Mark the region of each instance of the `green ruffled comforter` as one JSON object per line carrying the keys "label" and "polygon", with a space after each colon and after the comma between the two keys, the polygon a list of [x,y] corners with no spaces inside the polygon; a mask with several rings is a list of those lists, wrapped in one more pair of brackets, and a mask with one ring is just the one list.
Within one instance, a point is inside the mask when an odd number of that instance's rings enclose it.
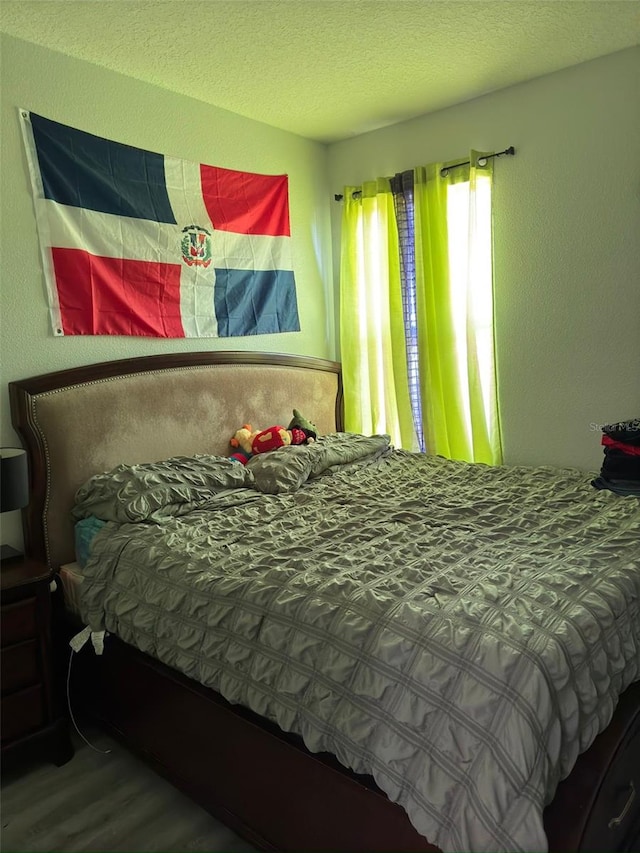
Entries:
{"label": "green ruffled comforter", "polygon": [[310,751],[329,751],[355,772],[372,774],[379,786],[404,807],[417,829],[444,850],[546,850],[542,813],[560,781],[610,719],[619,694],[640,675],[640,500],[593,490],[584,471],[543,468],[489,468],[389,449],[386,437],[331,436],[310,447],[281,449],[246,467],[210,456],[164,463],[150,476],[148,466],[102,476],[79,493],[77,516],[106,511],[111,520],[95,538],[81,589],[82,614],[93,630],[105,630],[302,737]]}

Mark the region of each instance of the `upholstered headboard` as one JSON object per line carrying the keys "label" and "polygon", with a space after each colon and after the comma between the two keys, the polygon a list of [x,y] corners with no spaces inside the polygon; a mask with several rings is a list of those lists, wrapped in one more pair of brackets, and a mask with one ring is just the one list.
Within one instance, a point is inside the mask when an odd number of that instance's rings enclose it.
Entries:
{"label": "upholstered headboard", "polygon": [[76,490],[94,473],[109,470],[118,464],[156,461],[174,456],[201,453],[229,455],[229,438],[246,422],[259,429],[277,424],[288,425],[294,406],[317,425],[320,434],[342,428],[342,390],[340,364],[331,361],[280,354],[229,352],[203,352],[155,356],[95,364],[9,383],[13,425],[20,434],[29,457],[31,500],[24,517],[26,553],[47,561],[54,568],[75,558],[73,530],[70,515]]}

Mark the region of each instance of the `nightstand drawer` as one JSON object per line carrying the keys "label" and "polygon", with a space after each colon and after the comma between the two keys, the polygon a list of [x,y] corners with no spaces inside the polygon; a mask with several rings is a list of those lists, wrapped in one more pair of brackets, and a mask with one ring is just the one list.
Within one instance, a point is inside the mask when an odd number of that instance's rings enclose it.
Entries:
{"label": "nightstand drawer", "polygon": [[32,597],[13,604],[3,605],[1,613],[1,645],[5,646],[36,637],[36,598]]}
{"label": "nightstand drawer", "polygon": [[15,739],[36,729],[44,723],[43,691],[41,684],[8,696],[3,697],[0,701],[1,725],[1,737],[3,742]]}
{"label": "nightstand drawer", "polygon": [[54,633],[57,626],[51,598],[52,570],[41,560],[24,557],[3,562],[0,566],[0,618],[1,622],[0,679],[0,723],[2,768],[13,767],[40,754],[58,764],[67,761],[73,754],[63,703],[65,688],[62,682],[63,675],[54,664]]}
{"label": "nightstand drawer", "polygon": [[36,640],[30,640],[1,649],[1,657],[2,689],[2,694],[10,693],[37,683],[40,679],[38,664],[38,653]]}

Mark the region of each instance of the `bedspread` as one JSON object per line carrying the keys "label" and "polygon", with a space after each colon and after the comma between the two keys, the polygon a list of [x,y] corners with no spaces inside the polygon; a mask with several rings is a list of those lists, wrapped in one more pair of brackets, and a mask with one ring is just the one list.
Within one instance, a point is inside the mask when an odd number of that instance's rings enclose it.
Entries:
{"label": "bedspread", "polygon": [[546,850],[542,811],[580,754],[609,722],[619,694],[640,676],[640,500],[593,490],[585,472],[567,469],[483,466],[394,450],[316,471],[302,486],[284,494],[260,494],[249,482],[202,507],[166,519],[107,524],[96,536],[82,586],[82,616],[91,628],[109,632],[302,737],[309,750],[330,752],[354,772],[371,774],[386,795],[403,806],[417,830],[444,850]]}

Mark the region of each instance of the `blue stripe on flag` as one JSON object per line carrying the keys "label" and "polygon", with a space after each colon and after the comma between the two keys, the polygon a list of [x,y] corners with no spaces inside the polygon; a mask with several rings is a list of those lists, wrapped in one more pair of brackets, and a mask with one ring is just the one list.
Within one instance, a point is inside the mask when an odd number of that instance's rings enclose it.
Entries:
{"label": "blue stripe on flag", "polygon": [[31,113],[30,117],[39,163],[45,198],[67,205],[111,214],[174,224],[176,223],[165,185],[164,156],[97,137]]}
{"label": "blue stripe on flag", "polygon": [[214,301],[219,336],[226,337],[259,334],[268,334],[300,330],[293,272],[289,270],[251,270],[215,269]]}

